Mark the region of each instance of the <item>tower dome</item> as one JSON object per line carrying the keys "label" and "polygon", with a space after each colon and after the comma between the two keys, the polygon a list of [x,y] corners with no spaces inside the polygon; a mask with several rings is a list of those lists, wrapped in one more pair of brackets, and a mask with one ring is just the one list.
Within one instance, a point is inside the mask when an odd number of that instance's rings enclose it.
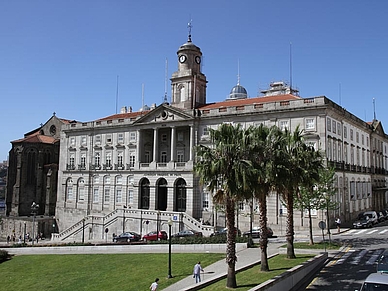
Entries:
{"label": "tower dome", "polygon": [[226,99],[228,100],[245,99],[249,96],[248,95],[246,89],[242,86],[238,84],[239,85],[234,86],[231,90],[228,98]]}

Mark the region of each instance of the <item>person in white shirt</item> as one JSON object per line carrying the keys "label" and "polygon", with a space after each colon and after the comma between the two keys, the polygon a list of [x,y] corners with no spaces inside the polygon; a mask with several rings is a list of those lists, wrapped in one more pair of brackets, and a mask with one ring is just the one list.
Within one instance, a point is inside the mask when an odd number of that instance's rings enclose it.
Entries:
{"label": "person in white shirt", "polygon": [[152,291],[156,291],[158,287],[158,284],[159,278],[157,278],[156,277],[155,282],[152,283],[150,287],[150,290]]}
{"label": "person in white shirt", "polygon": [[197,283],[201,282],[201,278],[200,273],[202,271],[204,271],[200,264],[200,262],[198,262],[194,267],[193,273],[193,277],[195,278],[196,283]]}
{"label": "person in white shirt", "polygon": [[340,231],[341,221],[339,217],[338,216],[336,220],[335,220],[337,228],[338,234]]}

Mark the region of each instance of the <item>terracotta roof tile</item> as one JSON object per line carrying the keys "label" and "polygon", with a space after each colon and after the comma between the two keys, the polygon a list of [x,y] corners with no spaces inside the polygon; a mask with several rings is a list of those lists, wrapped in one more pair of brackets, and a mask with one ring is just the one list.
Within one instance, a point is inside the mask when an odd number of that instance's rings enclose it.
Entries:
{"label": "terracotta roof tile", "polygon": [[130,112],[126,113],[122,113],[116,114],[102,118],[98,119],[97,121],[111,120],[114,119],[126,119],[135,118],[139,116],[144,115],[149,112],[148,110],[146,111]]}
{"label": "terracotta roof tile", "polygon": [[32,134],[27,136],[24,138],[10,142],[13,143],[18,143],[22,142],[33,143],[38,143],[53,144],[60,140],[54,138],[50,136],[41,135],[39,132],[36,132]]}

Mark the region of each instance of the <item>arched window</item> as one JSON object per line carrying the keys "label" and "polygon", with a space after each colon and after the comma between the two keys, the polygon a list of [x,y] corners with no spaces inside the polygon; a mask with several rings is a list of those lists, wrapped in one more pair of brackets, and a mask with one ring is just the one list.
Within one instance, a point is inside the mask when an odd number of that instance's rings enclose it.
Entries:
{"label": "arched window", "polygon": [[186,188],[186,183],[184,179],[178,179],[175,185],[175,191],[176,203],[175,208],[177,209],[174,211],[178,211],[182,212],[186,211],[186,201],[187,197]]}
{"label": "arched window", "polygon": [[149,209],[150,203],[150,183],[148,179],[146,178],[145,178],[141,180],[140,185],[140,209]]}

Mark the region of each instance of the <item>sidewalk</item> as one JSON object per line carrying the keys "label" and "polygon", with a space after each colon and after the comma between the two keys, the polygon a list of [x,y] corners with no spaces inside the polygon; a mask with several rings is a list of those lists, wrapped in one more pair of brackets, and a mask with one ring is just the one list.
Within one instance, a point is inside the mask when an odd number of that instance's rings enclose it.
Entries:
{"label": "sidewalk", "polygon": [[[211,282],[217,281],[227,277],[227,265],[224,259],[204,268],[204,272],[201,276],[202,282],[197,284],[196,285],[195,280],[192,275],[191,275],[162,290],[164,291],[180,291],[199,290],[206,287]],[[260,248],[245,248],[236,252],[237,257],[236,272],[249,268],[259,263],[261,258],[261,252]],[[279,248],[286,243],[285,237],[279,237],[278,240],[270,242],[268,245],[267,252],[268,258],[279,253]],[[308,232],[298,232],[295,236],[295,241],[304,241],[308,240],[309,236]],[[316,239],[322,234],[320,233],[314,232],[314,241],[319,243],[322,239]],[[339,232],[333,230],[332,236],[345,232],[349,230],[344,228]],[[311,250],[312,253],[317,252],[317,254],[322,252],[322,250]],[[327,230],[325,230],[325,240],[328,240]],[[294,250],[298,255],[298,249]],[[337,254],[337,251],[332,252]]]}

